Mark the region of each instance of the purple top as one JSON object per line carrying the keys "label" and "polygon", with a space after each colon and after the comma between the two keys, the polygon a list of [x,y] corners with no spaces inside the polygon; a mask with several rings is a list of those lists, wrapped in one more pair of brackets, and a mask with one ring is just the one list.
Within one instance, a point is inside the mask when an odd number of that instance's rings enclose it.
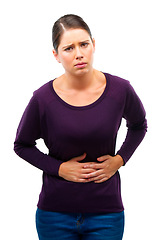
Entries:
{"label": "purple top", "polygon": [[[122,204],[119,172],[117,171],[115,175],[105,182],[97,184],[93,182],[85,183],[76,183],[65,180],[58,175],[58,170],[61,163],[70,159],[81,155],[85,152],[88,154],[83,162],[96,162],[98,157],[109,154],[114,157],[115,153],[115,149],[117,133],[121,123],[122,118],[126,118],[128,131],[125,140],[117,154],[121,155],[125,164],[132,155],[144,137],[147,127],[143,105],[128,81],[112,75],[105,73],[106,81],[106,87],[102,95],[93,103],[86,106],[72,106],[61,99],[56,93],[53,88],[53,79],[35,91],[24,113],[19,125],[14,145],[14,149],[17,154],[31,164],[43,171],[43,184],[39,199],[38,206],[40,209],[48,211],[66,212],[97,213],[119,212],[124,209]],[[36,148],[36,140],[42,138],[49,150],[49,155],[45,154]]]}

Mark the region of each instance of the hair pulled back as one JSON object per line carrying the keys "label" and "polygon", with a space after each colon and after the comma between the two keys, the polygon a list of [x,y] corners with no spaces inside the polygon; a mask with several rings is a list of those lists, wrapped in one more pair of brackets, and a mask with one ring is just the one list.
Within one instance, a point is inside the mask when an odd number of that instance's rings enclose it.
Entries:
{"label": "hair pulled back", "polygon": [[72,14],[69,14],[65,15],[60,18],[54,23],[52,31],[52,38],[53,46],[56,52],[58,52],[58,47],[60,43],[61,37],[64,32],[65,31],[71,29],[79,29],[77,28],[83,29],[87,31],[91,38],[92,40],[92,35],[90,30],[88,26],[80,16]]}

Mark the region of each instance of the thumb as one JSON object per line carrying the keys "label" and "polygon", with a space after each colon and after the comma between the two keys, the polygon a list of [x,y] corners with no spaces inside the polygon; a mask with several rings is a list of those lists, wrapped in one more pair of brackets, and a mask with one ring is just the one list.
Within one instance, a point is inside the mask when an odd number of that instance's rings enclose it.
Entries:
{"label": "thumb", "polygon": [[104,155],[106,156],[102,156],[96,159],[99,160],[97,161],[102,162],[107,160],[112,156],[108,155]]}
{"label": "thumb", "polygon": [[85,152],[83,155],[76,157],[75,157],[70,160],[75,161],[82,161],[84,158],[85,160],[86,154]]}

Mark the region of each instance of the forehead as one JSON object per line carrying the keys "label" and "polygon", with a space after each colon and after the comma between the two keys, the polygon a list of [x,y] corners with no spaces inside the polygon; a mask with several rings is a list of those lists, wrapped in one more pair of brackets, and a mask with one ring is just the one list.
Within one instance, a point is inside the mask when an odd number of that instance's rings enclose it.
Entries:
{"label": "forehead", "polygon": [[90,36],[86,30],[82,29],[71,29],[64,31],[64,32],[61,37],[60,44],[61,45],[65,45],[72,44],[76,42],[81,42],[87,40],[91,40],[90,37]]}

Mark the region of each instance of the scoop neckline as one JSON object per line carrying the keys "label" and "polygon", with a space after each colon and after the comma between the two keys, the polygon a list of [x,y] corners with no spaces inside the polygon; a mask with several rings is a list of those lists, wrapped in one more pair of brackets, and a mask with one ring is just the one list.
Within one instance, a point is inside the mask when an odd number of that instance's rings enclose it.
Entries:
{"label": "scoop neckline", "polygon": [[72,108],[70,109],[82,110],[87,109],[93,107],[98,104],[98,103],[102,101],[106,94],[109,86],[109,79],[107,78],[107,74],[103,72],[102,73],[104,74],[106,81],[106,85],[103,92],[94,102],[87,105],[82,106],[78,106],[72,105],[63,100],[63,99],[58,95],[53,87],[53,82],[56,78],[50,81],[50,86],[52,91],[54,95],[61,103],[67,107]]}

